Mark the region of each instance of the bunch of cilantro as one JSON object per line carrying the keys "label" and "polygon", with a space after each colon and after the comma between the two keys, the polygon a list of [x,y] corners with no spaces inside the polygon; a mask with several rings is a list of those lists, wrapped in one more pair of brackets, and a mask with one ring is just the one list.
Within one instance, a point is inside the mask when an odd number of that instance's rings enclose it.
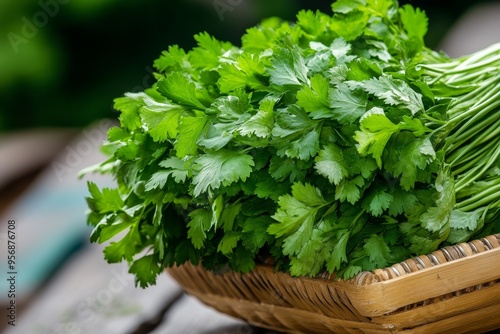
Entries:
{"label": "bunch of cilantro", "polygon": [[332,4],[333,15],[301,10],[294,24],[273,17],[246,31],[240,47],[219,41],[204,32],[195,36],[199,46],[188,52],[173,45],[155,61],[157,83],[140,93],[129,93],[115,100],[115,108],[121,112],[120,127],[111,128],[104,147],[111,157],[93,170],[114,175],[118,187],[101,189],[89,182],[89,223],[95,227],[90,240],[109,243],[104,252],[108,262],[128,261],[141,287],[152,284],[165,267],[191,262],[216,271],[250,272],[257,263],[272,261],[277,268],[296,276],[314,276],[327,271],[347,280],[362,271],[384,267],[450,244],[499,231],[500,189],[500,74],[500,47],[496,45],[468,57],[453,59],[428,49],[424,43],[428,20],[421,10],[389,0],[340,0]]}

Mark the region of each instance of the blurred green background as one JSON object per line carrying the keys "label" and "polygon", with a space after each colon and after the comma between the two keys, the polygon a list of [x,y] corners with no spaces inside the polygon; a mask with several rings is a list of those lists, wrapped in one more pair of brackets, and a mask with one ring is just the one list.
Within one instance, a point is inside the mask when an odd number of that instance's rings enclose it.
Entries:
{"label": "blurred green background", "polygon": [[[152,63],[170,44],[177,44],[189,50],[194,44],[193,35],[204,30],[220,39],[239,45],[240,38],[247,28],[270,16],[278,16],[292,21],[300,8],[315,9],[330,12],[331,0],[180,0],[168,1],[142,0],[0,0],[0,131],[37,127],[82,127],[99,118],[108,117],[116,118],[117,114],[112,109],[112,100],[126,92],[142,89],[152,84]],[[441,39],[452,24],[468,7],[481,1],[436,1],[400,1],[401,4],[410,3],[425,10],[430,19],[430,27],[427,42],[430,47],[436,47]]]}

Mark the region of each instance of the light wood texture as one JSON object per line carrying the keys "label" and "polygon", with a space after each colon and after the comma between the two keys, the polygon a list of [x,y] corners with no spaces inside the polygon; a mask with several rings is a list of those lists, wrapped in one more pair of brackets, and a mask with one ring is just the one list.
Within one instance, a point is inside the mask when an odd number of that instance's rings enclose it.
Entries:
{"label": "light wood texture", "polygon": [[19,315],[15,327],[8,326],[4,334],[26,334],[30,333],[43,334],[83,334],[87,333],[100,334],[117,334],[132,333],[143,323],[157,316],[169,301],[174,299],[182,292],[178,284],[167,275],[162,275],[159,279],[157,285],[146,289],[135,288],[133,275],[129,275],[126,263],[111,265],[105,262],[102,257],[102,248],[94,245],[69,259],[66,266],[59,272],[28,307],[26,311]]}
{"label": "light wood texture", "polygon": [[211,308],[209,308],[193,297],[185,296],[171,308],[165,316],[161,325],[151,332],[151,334],[164,334],[168,333],[185,334],[191,334],[195,333],[204,334],[253,334],[256,330],[247,324],[230,316],[220,313]]}
{"label": "light wood texture", "polygon": [[74,129],[38,129],[7,133],[0,133],[0,164],[0,189],[5,186],[10,182],[41,167],[50,162],[76,132]]}

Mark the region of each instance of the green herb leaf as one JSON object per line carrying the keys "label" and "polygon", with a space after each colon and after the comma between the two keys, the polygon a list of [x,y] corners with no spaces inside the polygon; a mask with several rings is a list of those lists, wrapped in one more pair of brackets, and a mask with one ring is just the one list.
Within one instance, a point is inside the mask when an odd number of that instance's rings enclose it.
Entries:
{"label": "green herb leaf", "polygon": [[303,85],[301,84],[309,84],[309,80],[307,75],[308,71],[303,58],[297,47],[292,48],[281,48],[275,51],[273,59],[271,62],[271,66],[268,70],[270,77],[270,82],[279,90],[297,89]]}
{"label": "green herb leaf", "polygon": [[250,175],[254,162],[252,157],[247,154],[225,150],[212,152],[201,155],[196,159],[193,168],[197,172],[193,179],[193,183],[195,187],[193,192],[194,196],[198,196],[210,189],[213,190],[223,186],[227,186],[239,180],[245,181]]}
{"label": "green herb leaf", "polygon": [[168,77],[163,78],[158,81],[158,89],[157,87],[159,93],[177,103],[202,110],[206,108],[197,98],[197,90],[195,84],[188,77],[184,75],[180,72],[174,72],[167,76]]}

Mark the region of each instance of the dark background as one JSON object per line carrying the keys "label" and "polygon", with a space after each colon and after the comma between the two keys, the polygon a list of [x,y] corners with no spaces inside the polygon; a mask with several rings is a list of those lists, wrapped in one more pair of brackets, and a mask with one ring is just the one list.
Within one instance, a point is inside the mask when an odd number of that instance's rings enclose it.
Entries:
{"label": "dark background", "polygon": [[[0,132],[24,128],[43,127],[82,127],[99,118],[106,117],[116,118],[117,114],[112,109],[112,100],[125,92],[144,88],[152,84],[152,63],[170,44],[177,44],[187,50],[194,46],[193,34],[206,31],[218,38],[239,45],[240,38],[246,29],[258,23],[262,19],[273,15],[292,20],[299,9],[319,9],[330,14],[330,0],[183,0],[165,1],[143,0],[15,0],[17,1],[0,1]],[[410,3],[425,10],[431,21],[427,42],[428,46],[436,48],[450,26],[472,5],[488,1],[400,1],[400,4]],[[40,23],[36,35],[19,44],[16,53],[8,36],[22,36],[26,21]],[[220,15],[214,7],[217,2],[228,5],[228,11]],[[44,14],[43,3],[54,12],[52,16]]]}

